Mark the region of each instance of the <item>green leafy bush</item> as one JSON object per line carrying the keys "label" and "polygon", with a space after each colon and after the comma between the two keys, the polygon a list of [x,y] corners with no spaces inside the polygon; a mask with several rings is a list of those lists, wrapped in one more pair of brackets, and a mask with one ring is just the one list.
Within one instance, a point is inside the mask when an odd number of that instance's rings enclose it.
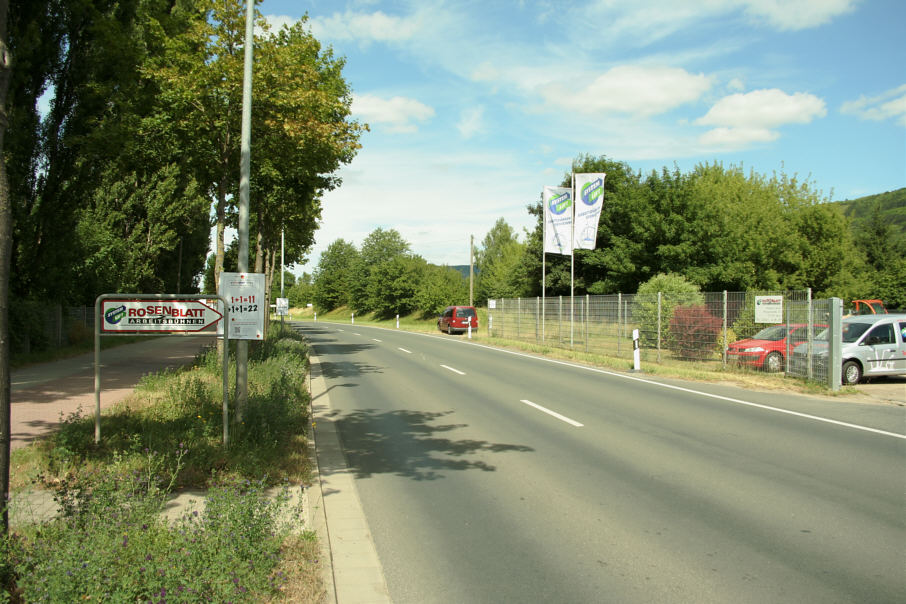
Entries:
{"label": "green leafy bush", "polygon": [[[660,342],[664,343],[669,341],[671,320],[676,306],[702,304],[704,299],[697,285],[688,281],[681,275],[670,273],[668,274],[658,274],[639,286],[637,293],[633,300],[633,321],[640,325],[640,342],[643,347],[656,347],[658,342],[658,331],[660,327]],[[658,293],[661,293],[660,308],[660,325],[658,321]]]}

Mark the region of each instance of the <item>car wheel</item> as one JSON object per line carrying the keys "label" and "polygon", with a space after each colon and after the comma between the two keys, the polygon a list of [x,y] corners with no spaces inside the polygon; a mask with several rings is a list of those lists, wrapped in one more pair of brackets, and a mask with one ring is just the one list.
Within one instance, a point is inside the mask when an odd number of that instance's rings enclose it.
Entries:
{"label": "car wheel", "polygon": [[783,357],[781,353],[775,351],[768,354],[763,363],[763,369],[767,372],[780,372],[783,368]]}
{"label": "car wheel", "polygon": [[855,361],[848,361],[843,364],[842,371],[842,383],[845,385],[856,385],[862,380],[862,370],[860,365]]}

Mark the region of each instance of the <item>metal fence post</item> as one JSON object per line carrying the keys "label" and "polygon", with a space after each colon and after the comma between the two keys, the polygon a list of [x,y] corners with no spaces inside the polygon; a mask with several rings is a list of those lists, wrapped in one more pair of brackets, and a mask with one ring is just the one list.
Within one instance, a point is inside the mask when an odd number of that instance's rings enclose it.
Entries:
{"label": "metal fence post", "polygon": [[726,368],[727,362],[728,336],[728,328],[727,324],[728,320],[728,310],[727,306],[728,300],[728,295],[727,290],[723,290],[723,334],[722,359],[722,363]]}
{"label": "metal fence post", "polygon": [[657,362],[660,363],[661,361],[661,340],[662,336],[661,332],[662,312],[662,295],[660,291],[657,294]]}
{"label": "metal fence post", "polygon": [[811,288],[807,288],[807,327],[808,331],[807,358],[807,364],[806,375],[809,380],[813,379],[813,357],[812,359],[813,351],[814,322],[811,293]]}
{"label": "metal fence post", "polygon": [[520,340],[521,334],[521,316],[522,312],[521,307],[521,296],[517,300],[517,312],[516,333],[517,331],[516,338]]}
{"label": "metal fence post", "polygon": [[830,315],[828,323],[829,330],[828,351],[828,385],[834,391],[840,390],[842,385],[842,310],[842,299],[833,297],[830,300]]}
{"label": "metal fence post", "polygon": [[589,348],[588,344],[589,336],[589,318],[590,302],[590,298],[588,294],[586,294],[585,309],[585,352],[588,353]]}
{"label": "metal fence post", "polygon": [[617,356],[620,357],[620,351],[622,335],[622,294],[620,291],[618,294],[617,323]]}
{"label": "metal fence post", "polygon": [[538,311],[541,307],[541,296],[535,296],[535,341],[538,342]]}
{"label": "metal fence post", "polygon": [[563,301],[563,297],[561,294],[559,297],[558,320],[558,343],[562,345],[562,317]]}

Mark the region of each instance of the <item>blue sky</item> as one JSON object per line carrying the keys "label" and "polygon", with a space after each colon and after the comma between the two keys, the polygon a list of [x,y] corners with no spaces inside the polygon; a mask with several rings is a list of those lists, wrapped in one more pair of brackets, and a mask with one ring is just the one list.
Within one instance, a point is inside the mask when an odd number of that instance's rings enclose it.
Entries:
{"label": "blue sky", "polygon": [[397,229],[418,254],[436,264],[468,264],[469,235],[478,243],[501,216],[520,232],[532,222],[525,206],[538,200],[543,186],[559,184],[575,156],[587,153],[625,162],[644,173],[675,165],[686,172],[702,161],[738,165],[766,175],[781,170],[805,178],[834,201],[906,187],[906,3],[902,0],[795,0],[379,1],[263,0],[258,9],[275,26],[308,15],[313,35],[346,59],[345,76],[354,93],[353,117],[370,125],[357,158],[341,170],[344,186],[325,195],[322,221],[309,264],[294,268],[311,272],[325,247],[340,237],[357,245],[377,227]]}

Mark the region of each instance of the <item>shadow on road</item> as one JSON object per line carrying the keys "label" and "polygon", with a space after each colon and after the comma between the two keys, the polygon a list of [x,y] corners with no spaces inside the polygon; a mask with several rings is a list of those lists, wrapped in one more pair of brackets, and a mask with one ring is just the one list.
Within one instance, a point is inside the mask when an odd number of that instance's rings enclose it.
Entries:
{"label": "shadow on road", "polygon": [[[468,439],[457,440],[443,437],[440,434],[466,427],[466,424],[453,424],[433,423],[454,412],[422,412],[407,410],[380,411],[372,408],[341,415],[334,412],[330,420],[336,422],[349,468],[359,478],[366,478],[375,474],[388,473],[417,480],[435,480],[443,477],[445,471],[456,470],[494,471],[496,467],[485,460],[488,453],[533,452],[533,447]],[[330,468],[321,468],[329,472]]]}

